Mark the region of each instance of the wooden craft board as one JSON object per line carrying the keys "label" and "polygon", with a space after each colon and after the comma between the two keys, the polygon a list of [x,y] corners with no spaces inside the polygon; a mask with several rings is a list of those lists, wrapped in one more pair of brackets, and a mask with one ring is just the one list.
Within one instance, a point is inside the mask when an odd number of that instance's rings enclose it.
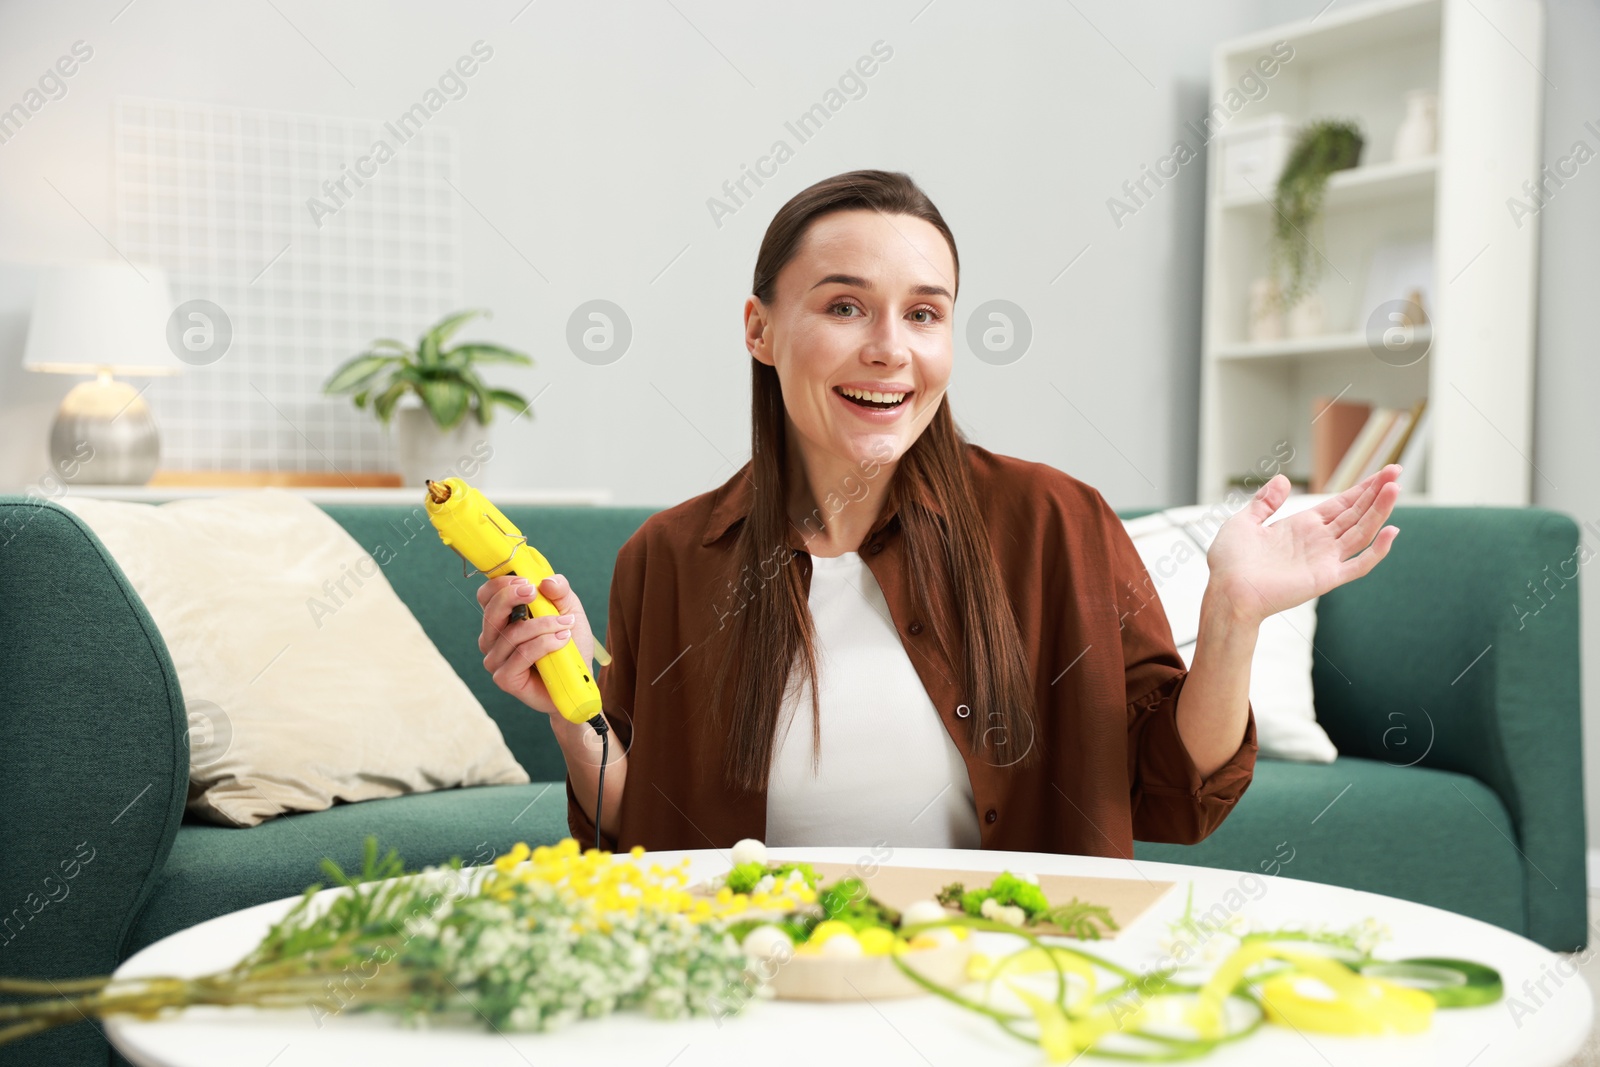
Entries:
{"label": "wooden craft board", "polygon": [[[989,885],[1000,872],[880,865],[870,875],[858,865],[835,863],[812,863],[824,887],[844,877],[862,877],[873,897],[899,911],[916,900],[934,900],[945,885],[960,881],[968,890]],[[1176,883],[1164,881],[1045,874],[1037,876],[1040,887],[1051,905],[1064,905],[1076,897],[1080,902],[1106,906],[1119,929],[1102,931],[1102,940],[1114,939],[1163,897]],[[1060,930],[1048,923],[1028,928],[1037,934],[1061,934]]]}

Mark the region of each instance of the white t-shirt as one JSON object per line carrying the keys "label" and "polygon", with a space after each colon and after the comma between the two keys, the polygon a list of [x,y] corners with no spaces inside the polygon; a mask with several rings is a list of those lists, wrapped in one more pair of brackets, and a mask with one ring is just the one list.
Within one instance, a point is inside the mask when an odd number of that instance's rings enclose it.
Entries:
{"label": "white t-shirt", "polygon": [[[767,799],[766,843],[771,846],[820,845],[980,848],[980,829],[966,766],[901,643],[879,584],[858,552],[830,558],[812,556],[809,604],[814,624],[819,680],[820,758],[814,775],[809,681],[792,681],[780,712]],[[796,665],[790,678],[803,680],[803,671]]]}

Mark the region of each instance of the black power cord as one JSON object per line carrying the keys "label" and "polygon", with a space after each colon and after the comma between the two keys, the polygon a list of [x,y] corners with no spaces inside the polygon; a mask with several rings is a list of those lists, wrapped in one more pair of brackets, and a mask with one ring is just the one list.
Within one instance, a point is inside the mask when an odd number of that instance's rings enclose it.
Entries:
{"label": "black power cord", "polygon": [[609,744],[609,725],[600,713],[588,720],[588,725],[593,728],[602,741],[602,756],[599,770],[595,818],[595,849],[601,849],[601,827],[605,771],[608,760]]}

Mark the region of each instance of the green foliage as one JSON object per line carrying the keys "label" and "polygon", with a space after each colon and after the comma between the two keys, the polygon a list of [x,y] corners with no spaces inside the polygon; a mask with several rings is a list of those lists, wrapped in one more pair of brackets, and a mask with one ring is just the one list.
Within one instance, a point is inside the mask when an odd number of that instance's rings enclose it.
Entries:
{"label": "green foliage", "polygon": [[732,867],[727,876],[726,881],[727,887],[735,893],[749,893],[760,880],[767,873],[765,865],[752,861]]}
{"label": "green foliage", "polygon": [[1115,930],[1120,928],[1111,915],[1108,907],[1080,901],[1075,897],[1066,904],[1051,908],[1037,918],[1036,922],[1052,924],[1062,930],[1067,936],[1083,940],[1100,940],[1102,929]]}
{"label": "green foliage", "polygon": [[364,352],[342,363],[322,386],[325,395],[349,394],[357,408],[371,407],[385,426],[390,422],[396,404],[407,391],[416,393],[441,429],[454,429],[470,412],[482,426],[490,423],[496,403],[521,412],[529,402],[517,392],[489,387],[475,370],[476,365],[497,363],[533,366],[533,359],[519,351],[486,342],[467,342],[446,349],[447,342],[469,319],[489,312],[475,309],[449,314],[422,334],[414,350],[393,338],[379,338]]}
{"label": "green foliage", "polygon": [[984,900],[995,899],[999,905],[1015,905],[1022,908],[1031,923],[1050,907],[1041,889],[1035,884],[1025,881],[1006,870],[997,876],[988,888],[967,890],[959,883],[944,886],[938,898],[940,903],[957,907],[970,916],[981,917]]}
{"label": "green foliage", "polygon": [[[844,922],[857,932],[873,927],[899,928],[901,914],[870,895],[863,879],[849,876],[818,890],[817,911],[794,911],[779,919],[752,919],[735,921],[727,929],[739,943],[755,927],[771,924],[784,931],[796,945],[808,941],[819,924],[829,919]],[[788,863],[765,868],[758,864],[752,863],[734,867],[727,878],[729,887],[734,888],[735,875],[747,868],[753,868],[754,877],[746,873],[744,884],[752,885],[768,872],[795,871],[802,874],[813,888],[818,888],[818,877],[810,865],[805,863]]]}
{"label": "green foliage", "polygon": [[793,943],[797,945],[807,940],[821,919],[801,913],[791,913],[780,919],[760,918],[738,920],[729,924],[727,928],[728,933],[736,943],[742,944],[745,937],[753,930],[759,927],[771,925],[785,932]]}
{"label": "green foliage", "polygon": [[1084,940],[1099,940],[1103,929],[1114,930],[1119,928],[1106,906],[1081,902],[1075,897],[1069,902],[1059,906],[1051,905],[1040,887],[1005,870],[986,888],[967,890],[960,882],[944,886],[937,898],[940,903],[958,908],[971,917],[981,917],[984,900],[995,899],[999,905],[1020,907],[1026,915],[1025,924],[1031,926],[1047,924],[1056,926],[1069,936]]}
{"label": "green foliage", "polygon": [[1332,119],[1312,122],[1302,128],[1279,176],[1274,199],[1274,224],[1272,240],[1272,272],[1283,275],[1278,297],[1283,307],[1293,307],[1312,288],[1320,273],[1320,256],[1310,236],[1319,223],[1327,179],[1333,172],[1357,166],[1365,141],[1357,123]]}
{"label": "green foliage", "polygon": [[818,904],[822,907],[822,921],[830,919],[845,922],[858,932],[871,926],[884,926],[895,930],[900,924],[900,913],[872,897],[863,879],[851,877],[840,879],[818,893]]}
{"label": "green foliage", "polygon": [[813,890],[818,886],[818,876],[809,863],[798,862],[764,865],[753,861],[732,867],[726,879],[726,886],[736,893],[750,893],[761,879],[770,874],[777,879],[792,873],[798,873]]}
{"label": "green foliage", "polygon": [[[365,837],[362,867],[358,874],[347,875],[333,859],[323,856],[319,866],[335,885],[352,888],[352,892],[335,897],[319,915],[308,910],[311,901],[324,886],[319,882],[308,886],[295,906],[269,930],[268,934],[234,970],[245,971],[274,962],[306,958],[313,954],[336,953],[340,963],[358,959],[357,947],[371,941],[392,941],[403,936],[403,923],[409,915],[437,908],[438,894],[417,883],[396,880],[410,872],[393,847],[380,857],[376,835]],[[461,870],[460,857],[453,857],[446,866],[451,870]]]}

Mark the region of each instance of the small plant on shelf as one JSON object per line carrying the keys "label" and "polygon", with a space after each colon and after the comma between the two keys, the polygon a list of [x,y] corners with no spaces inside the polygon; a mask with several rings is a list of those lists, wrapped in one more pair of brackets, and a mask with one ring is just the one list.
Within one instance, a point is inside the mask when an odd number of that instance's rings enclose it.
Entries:
{"label": "small plant on shelf", "polygon": [[1306,295],[1319,277],[1319,254],[1310,236],[1319,223],[1327,180],[1332,173],[1358,165],[1365,140],[1356,122],[1328,119],[1311,122],[1301,129],[1280,174],[1275,191],[1272,243],[1272,268],[1275,275],[1282,273],[1284,279],[1277,288],[1277,298],[1283,308],[1293,307]]}
{"label": "small plant on shelf", "polygon": [[515,391],[490,387],[477,375],[476,364],[498,363],[533,366],[530,356],[503,346],[482,342],[466,342],[445,349],[446,342],[469,320],[488,311],[468,310],[447,315],[421,335],[415,349],[388,337],[371,342],[368,350],[344,362],[322,386],[327,395],[351,394],[355,407],[365,409],[370,402],[381,423],[387,425],[399,400],[407,392],[416,392],[440,429],[454,429],[470,411],[482,426],[491,422],[493,404],[501,404],[519,412],[528,406],[527,400]]}

